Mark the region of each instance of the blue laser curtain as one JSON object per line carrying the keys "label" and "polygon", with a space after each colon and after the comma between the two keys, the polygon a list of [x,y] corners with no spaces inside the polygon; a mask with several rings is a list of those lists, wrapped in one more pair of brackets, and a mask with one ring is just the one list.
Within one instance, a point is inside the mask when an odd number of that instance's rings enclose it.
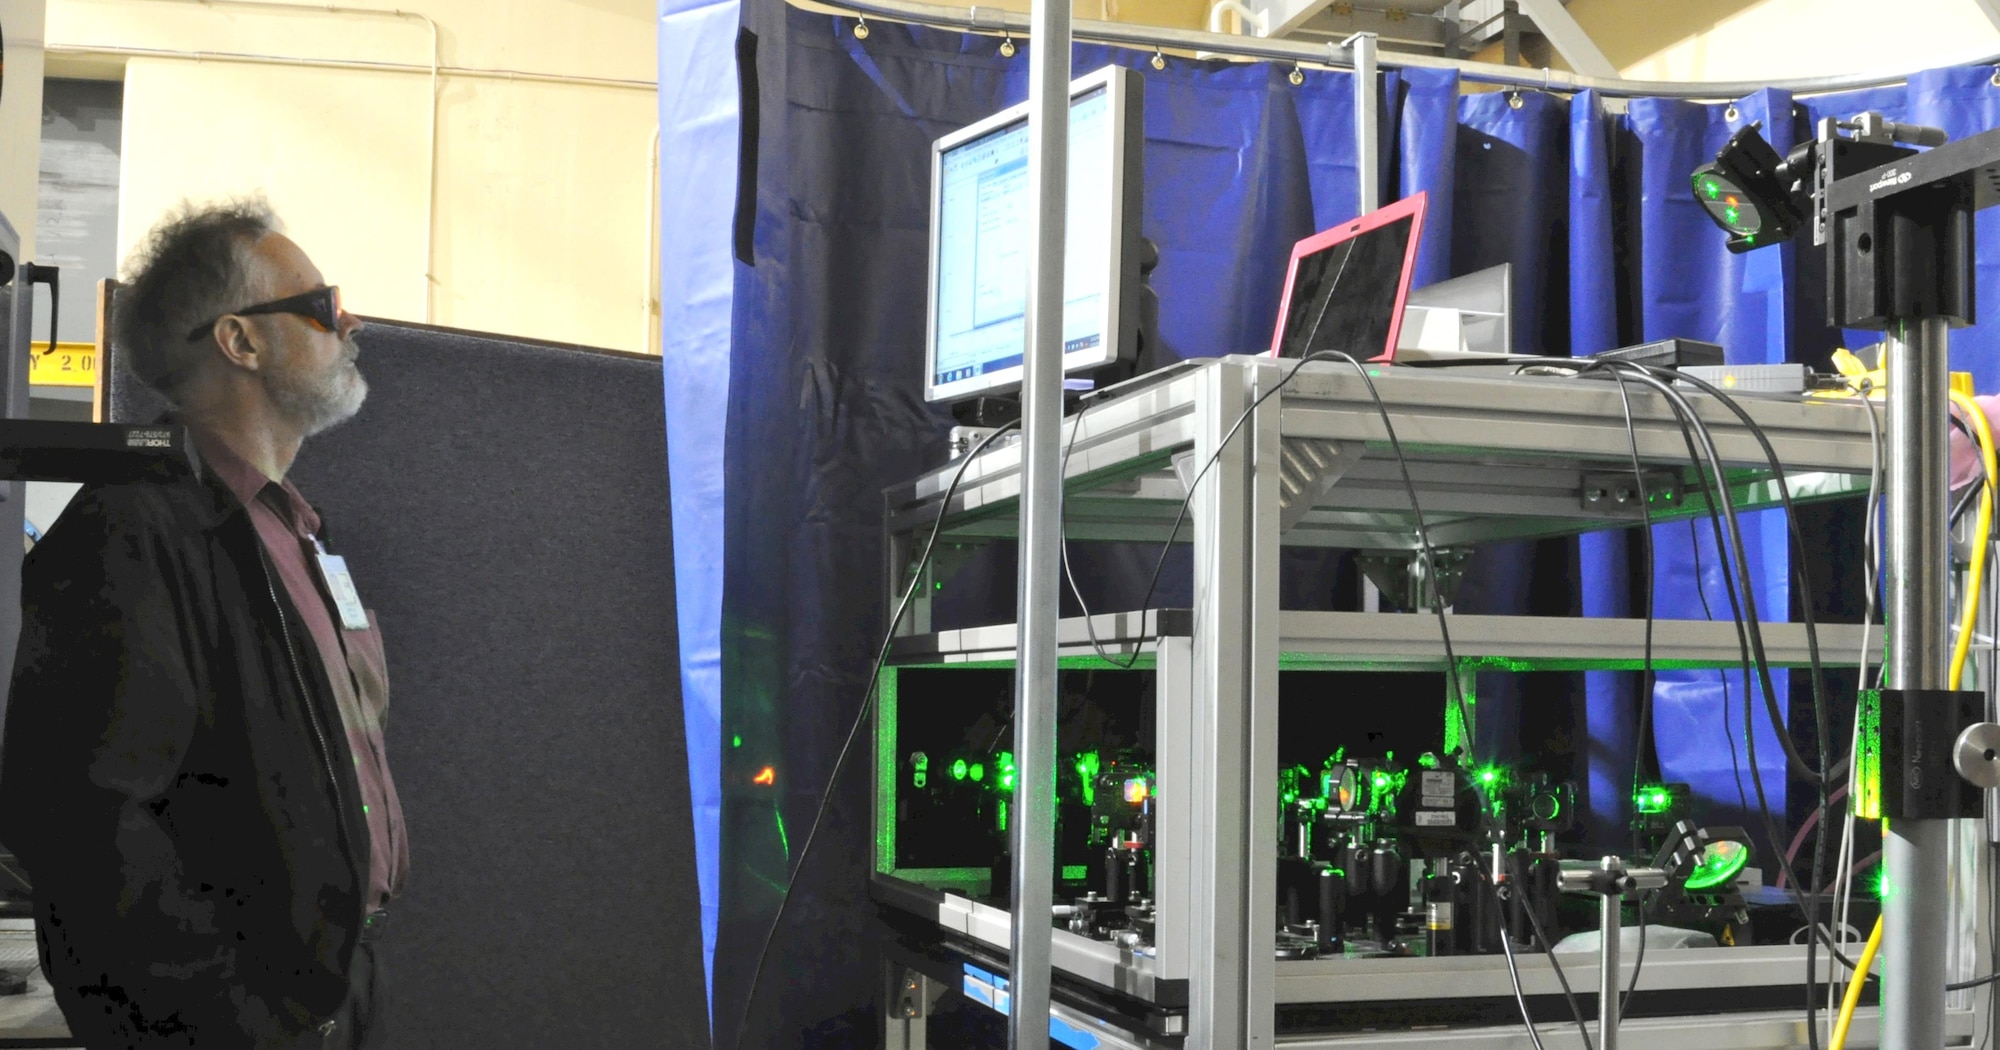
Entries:
{"label": "blue laser curtain", "polygon": [[[690,178],[667,189],[682,149],[715,156],[723,105],[663,104],[663,209],[687,220],[662,229],[664,283],[702,301],[667,338],[691,769],[715,771],[702,871],[719,873],[712,1006],[717,1046],[872,1046],[879,924],[867,899],[868,748],[848,756],[745,1018],[745,996],[769,925],[862,699],[882,622],[881,489],[933,463],[949,420],[921,400],[929,142],[1026,96],[1029,42],[1005,59],[996,39],[876,22],[860,41],[853,22],[756,0],[743,6],[743,143],[732,297],[717,292],[716,182]],[[1984,68],[1925,74],[1905,89],[1815,101],[1766,90],[1728,105],[1464,90],[1451,72],[1411,69],[1383,77],[1384,199],[1424,190],[1432,198],[1417,280],[1424,284],[1505,260],[1515,267],[1517,347],[1563,356],[1674,334],[1724,343],[1733,362],[1817,359],[1843,337],[1824,330],[1811,261],[1791,247],[1732,257],[1688,195],[1686,175],[1743,124],[1758,119],[1781,151],[1824,112],[1877,108],[1965,133],[2000,123],[2000,93]],[[1160,246],[1161,340],[1176,357],[1255,351],[1268,344],[1290,244],[1356,213],[1351,77],[1313,70],[1295,87],[1285,67],[1171,60],[1155,71],[1145,53],[1079,46],[1072,61],[1079,73],[1112,61],[1139,69],[1146,87],[1146,234]],[[1480,682],[1481,751],[1501,756],[1565,746],[1586,798],[1588,842],[1621,840],[1639,731],[1637,675],[1603,673],[1537,684],[1494,675]],[[1637,616],[1647,589],[1645,547],[1633,533],[1493,547],[1478,552],[1461,611]],[[1660,673],[1651,731],[1665,777],[1692,783],[1714,819],[1755,807],[1742,748],[1742,681],[1708,672]],[[1650,578],[1660,616],[1729,618],[1721,557],[1711,534],[1682,524],[1654,529]],[[1781,619],[1795,606],[1783,518],[1762,513],[1743,520],[1759,613]],[[1795,824],[1803,801],[1785,795],[1784,759],[1759,697],[1752,703],[1759,771],[1780,821]],[[1954,334],[1955,348],[1990,390],[2000,374],[1983,356],[1990,326]],[[1553,711],[1568,742],[1531,739],[1512,728]],[[731,321],[726,356],[710,323],[726,301]],[[679,90],[714,97],[708,71]],[[686,258],[690,228],[699,231],[702,260]],[[1009,584],[989,587],[986,596],[1011,604]]]}
{"label": "blue laser curtain", "polygon": [[677,486],[672,507],[674,532],[690,539],[675,550],[683,699],[702,912],[703,950],[712,1003],[714,954],[719,910],[722,697],[719,653],[722,598],[723,411],[729,382],[733,276],[729,245],[737,173],[738,105],[734,47],[740,14],[736,0],[660,0],[658,22],[660,66],[659,212],[661,343],[665,381],[670,480]]}
{"label": "blue laser curtain", "polygon": [[[752,265],[739,268],[728,430],[727,558],[723,624],[724,731],[745,743],[724,753],[723,911],[716,969],[716,1025],[719,1045],[859,1045],[869,1039],[875,971],[863,951],[873,929],[865,893],[867,805],[866,749],[851,759],[785,916],[739,1043],[736,1026],[764,932],[866,688],[865,674],[882,631],[880,490],[934,461],[947,421],[920,399],[930,140],[1026,97],[1027,45],[1011,61],[997,55],[998,40],[877,23],[864,43],[850,33],[854,23],[758,4],[745,11],[757,39],[758,116]],[[1319,227],[1355,214],[1351,91],[1347,78],[1320,74],[1293,89],[1283,68],[1172,63],[1157,73],[1140,53],[1078,48],[1075,69],[1121,61],[1146,74],[1146,234],[1158,244],[1162,341],[1178,356],[1232,352],[1268,345],[1290,244]]]}

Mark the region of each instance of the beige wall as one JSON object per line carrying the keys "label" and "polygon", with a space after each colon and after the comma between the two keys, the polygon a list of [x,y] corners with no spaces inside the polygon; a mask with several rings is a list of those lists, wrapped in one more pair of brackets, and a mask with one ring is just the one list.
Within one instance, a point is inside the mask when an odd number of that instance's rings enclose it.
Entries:
{"label": "beige wall", "polygon": [[397,6],[435,22],[441,73],[433,117],[431,24],[374,5],[374,13],[328,12],[323,5],[287,10],[181,0],[48,0],[49,47],[57,72],[122,74],[126,84],[119,241],[121,256],[166,209],[181,199],[263,192],[356,312],[484,331],[630,350],[651,350],[652,151],[657,124],[655,0],[405,0]]}
{"label": "beige wall", "polygon": [[45,0],[0,0],[0,36],[4,36],[4,77],[0,77],[0,175],[0,209],[21,239],[22,261],[33,261],[38,194],[42,97],[44,18]]}
{"label": "beige wall", "polygon": [[[1570,0],[1567,8],[1625,78],[1655,80],[1771,80],[1879,71],[1896,72],[1959,64],[2000,53],[2000,33],[1972,0]],[[1484,61],[1499,61],[1497,45],[1476,56]],[[1547,55],[1549,66],[1567,70],[1559,55]]]}
{"label": "beige wall", "polygon": [[1970,0],[1678,0],[1573,0],[1569,8],[1627,78],[1680,80],[1744,80],[1793,78],[1884,70],[1901,71],[1954,64],[2000,52],[2000,32]]}

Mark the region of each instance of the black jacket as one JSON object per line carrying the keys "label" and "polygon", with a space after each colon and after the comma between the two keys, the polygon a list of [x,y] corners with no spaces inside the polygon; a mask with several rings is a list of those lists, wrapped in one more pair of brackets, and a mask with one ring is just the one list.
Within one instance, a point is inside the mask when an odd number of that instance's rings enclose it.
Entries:
{"label": "black jacket", "polygon": [[247,510],[218,480],[187,473],[171,481],[85,487],[24,563],[23,628],[0,749],[0,841],[19,858],[33,886],[44,965],[72,1031],[89,1047],[265,1047],[298,1037],[340,1008],[362,916],[368,849],[354,764],[322,662],[292,603],[276,582]]}

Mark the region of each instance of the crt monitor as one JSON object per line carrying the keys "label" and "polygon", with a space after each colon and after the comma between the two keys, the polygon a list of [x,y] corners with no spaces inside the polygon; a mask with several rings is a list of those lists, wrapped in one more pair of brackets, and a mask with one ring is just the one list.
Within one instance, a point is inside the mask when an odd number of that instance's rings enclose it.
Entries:
{"label": "crt monitor", "polygon": [[1270,353],[1277,357],[1298,357],[1325,350],[1345,351],[1358,359],[1392,360],[1396,350],[1424,221],[1428,195],[1421,192],[1300,241],[1294,248]]}
{"label": "crt monitor", "polygon": [[[1028,110],[1025,102],[936,141],[933,148],[925,395],[928,401],[949,401],[1019,390],[1027,336],[1026,306],[1032,216],[1029,211]],[[1135,72],[1113,65],[1072,81],[1070,99],[1063,319],[1064,375],[1080,375],[1136,356],[1138,312],[1143,129],[1141,80]]]}

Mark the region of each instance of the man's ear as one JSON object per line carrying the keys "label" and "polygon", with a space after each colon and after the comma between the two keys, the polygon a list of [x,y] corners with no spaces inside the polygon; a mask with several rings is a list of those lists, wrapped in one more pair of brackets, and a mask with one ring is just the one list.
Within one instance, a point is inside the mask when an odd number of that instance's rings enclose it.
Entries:
{"label": "man's ear", "polygon": [[211,338],[225,360],[235,367],[254,372],[260,370],[265,358],[259,335],[247,319],[236,315],[225,315],[216,322]]}

